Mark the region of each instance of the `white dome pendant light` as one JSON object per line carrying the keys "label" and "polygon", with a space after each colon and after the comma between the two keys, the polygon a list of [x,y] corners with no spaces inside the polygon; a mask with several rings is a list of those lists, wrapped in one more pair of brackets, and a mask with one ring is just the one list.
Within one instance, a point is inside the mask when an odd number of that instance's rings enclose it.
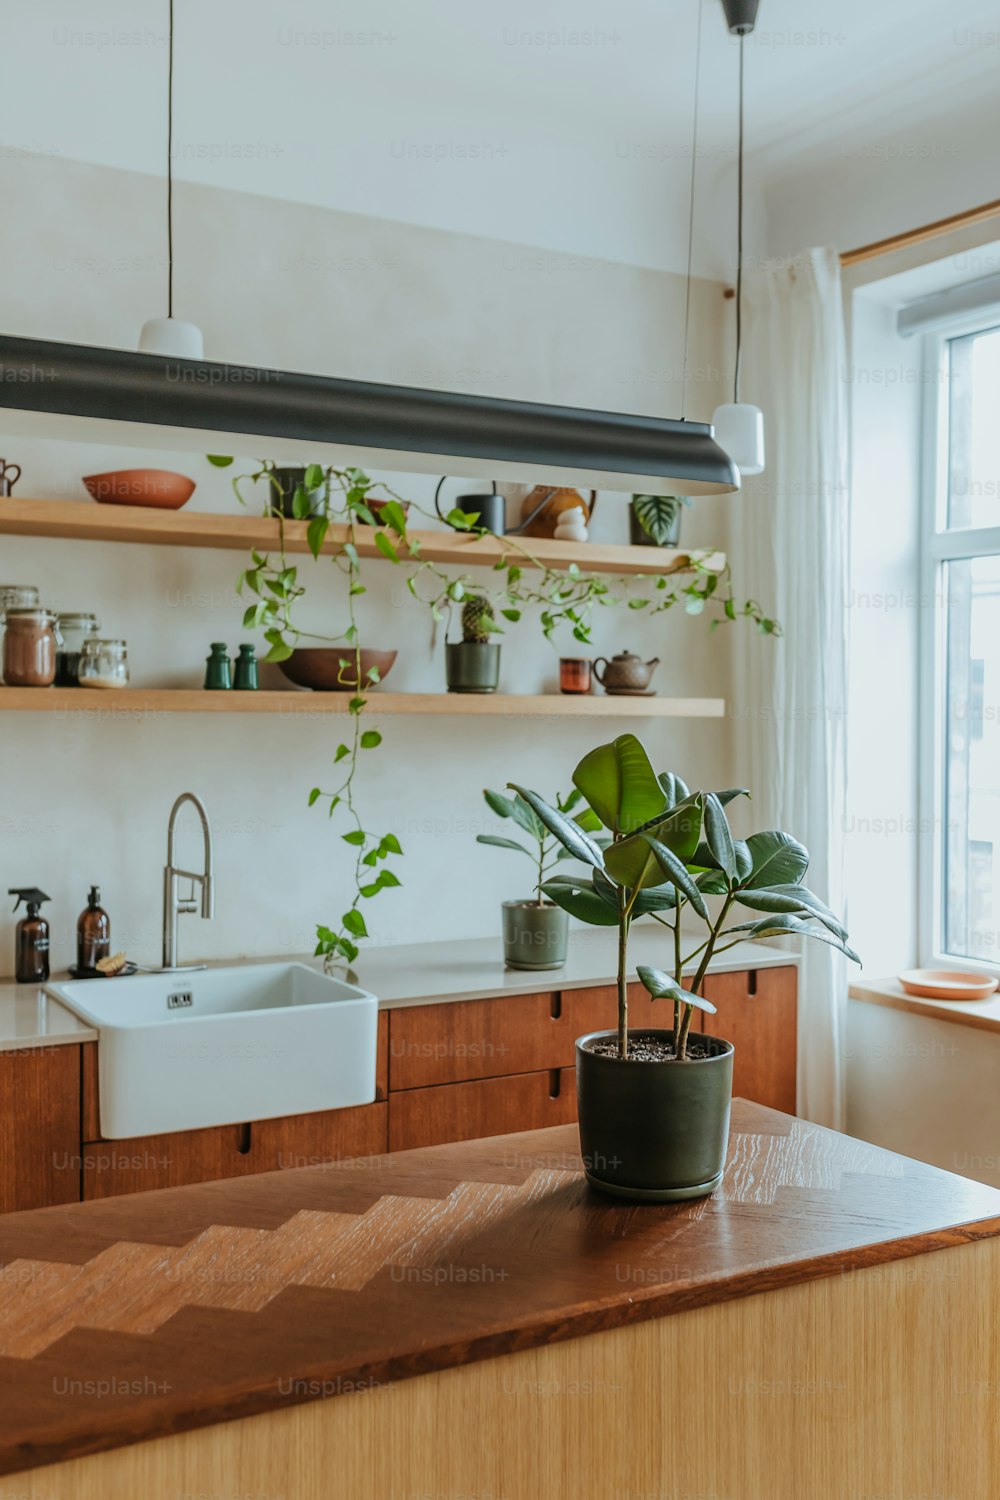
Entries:
{"label": "white dome pendant light", "polygon": [[174,38],[174,2],[169,0],[167,128],[167,249],[168,255],[167,316],[149,319],[142,325],[138,345],[139,352],[177,358],[200,360],[204,359],[204,342],[201,329],[195,323],[173,318],[173,213],[172,190],[173,88]]}
{"label": "white dome pendant light", "polygon": [[758,0],[723,0],[729,31],[739,37],[739,130],[738,153],[738,230],[736,308],[736,347],[733,402],[718,406],[712,418],[717,443],[736,464],[743,476],[757,476],[765,469],[765,444],[764,417],[760,408],[740,400],[742,321],[743,224],[744,216],[744,38],[754,29]]}

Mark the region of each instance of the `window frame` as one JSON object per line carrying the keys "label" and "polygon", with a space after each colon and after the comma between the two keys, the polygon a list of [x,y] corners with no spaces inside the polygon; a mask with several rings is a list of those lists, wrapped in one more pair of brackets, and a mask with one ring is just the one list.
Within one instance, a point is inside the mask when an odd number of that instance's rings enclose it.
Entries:
{"label": "window frame", "polygon": [[951,562],[1000,554],[1000,526],[948,529],[949,415],[948,341],[955,338],[1000,328],[1000,314],[983,310],[922,336],[921,376],[922,380],[921,424],[918,682],[918,959],[921,966],[938,967],[957,965],[1000,977],[1000,947],[994,961],[947,952],[945,945],[945,799],[944,714],[946,695],[948,613],[944,594],[946,565]]}

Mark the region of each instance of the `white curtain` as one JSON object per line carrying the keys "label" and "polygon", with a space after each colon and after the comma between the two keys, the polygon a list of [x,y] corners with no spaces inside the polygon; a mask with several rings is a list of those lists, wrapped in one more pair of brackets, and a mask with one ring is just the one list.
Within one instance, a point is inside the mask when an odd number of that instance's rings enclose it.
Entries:
{"label": "white curtain", "polygon": [[[734,570],[740,597],[754,596],[783,626],[784,636],[775,643],[748,630],[740,633],[733,695],[737,773],[753,790],[753,827],[782,829],[805,843],[812,855],[807,884],[839,914],[845,915],[843,824],[846,802],[847,619],[849,534],[847,423],[847,368],[839,257],[832,249],[812,249],[753,275],[747,283],[742,398],[764,409],[768,463],[762,476],[747,480],[736,503]],[[798,1111],[807,1119],[839,1129],[843,1123],[843,1030],[848,980],[846,959],[823,943],[803,941],[799,996]]]}

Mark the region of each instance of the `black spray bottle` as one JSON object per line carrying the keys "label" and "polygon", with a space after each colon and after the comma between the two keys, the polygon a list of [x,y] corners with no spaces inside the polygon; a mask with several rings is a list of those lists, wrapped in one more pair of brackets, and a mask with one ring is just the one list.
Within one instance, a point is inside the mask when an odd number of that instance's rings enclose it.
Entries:
{"label": "black spray bottle", "polygon": [[39,888],[10,888],[8,893],[18,896],[14,909],[15,913],[23,900],[27,906],[27,915],[17,924],[15,948],[15,978],[18,983],[37,983],[49,979],[50,930],[48,921],[40,913],[41,904],[51,899]]}

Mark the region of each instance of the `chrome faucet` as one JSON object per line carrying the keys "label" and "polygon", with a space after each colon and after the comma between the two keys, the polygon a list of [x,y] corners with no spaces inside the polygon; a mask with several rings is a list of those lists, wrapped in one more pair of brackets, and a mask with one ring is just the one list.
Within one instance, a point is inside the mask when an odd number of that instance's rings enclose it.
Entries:
{"label": "chrome faucet", "polygon": [[[211,832],[207,812],[201,800],[192,792],[184,792],[176,799],[170,814],[167,839],[167,861],[164,871],[163,970],[202,969],[207,965],[180,965],[177,961],[178,916],[199,911],[199,903],[195,898],[195,886],[200,887],[200,916],[209,921],[214,915],[213,851]],[[192,803],[198,812],[202,827],[204,842],[204,870],[199,874],[176,867],[174,863],[174,829],[179,810],[186,801]],[[178,882],[183,879],[191,882],[190,895],[180,897]]]}

